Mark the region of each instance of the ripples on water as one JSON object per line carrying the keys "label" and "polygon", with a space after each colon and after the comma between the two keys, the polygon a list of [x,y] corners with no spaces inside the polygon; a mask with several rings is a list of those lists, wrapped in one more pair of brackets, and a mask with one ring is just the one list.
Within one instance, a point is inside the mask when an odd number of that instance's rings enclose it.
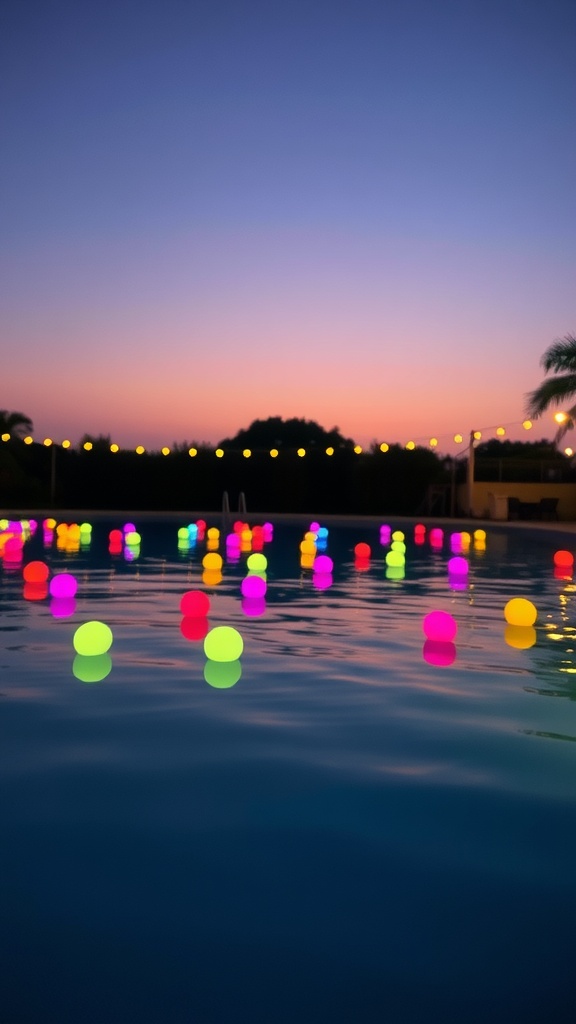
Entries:
{"label": "ripples on water", "polygon": [[[414,543],[408,526],[405,579],[387,580],[377,527],[333,528],[326,549],[335,562],[332,587],[318,591],[298,558],[303,527],[278,526],[264,550],[268,560],[266,607],[261,617],[245,616],[239,594],[246,561],[225,565],[222,582],[206,588],[201,579],[204,544],[179,554],[174,524],[143,524],[140,557],[130,563],[106,550],[109,523],[95,524],[91,546],[73,555],[43,549],[37,535],[25,553],[79,578],[76,612],[69,618],[52,618],[49,601],[24,601],[21,573],[0,569],[0,664],[3,720],[2,859],[2,1024],[307,1024],[576,1022],[573,975],[576,830],[576,666],[573,580],[553,576],[553,552],[567,540],[494,527],[484,553],[471,548],[468,586],[456,591],[447,580],[448,543],[440,553]],[[240,679],[230,690],[207,685],[202,641],[186,641],[180,630],[179,600],[187,589],[206,589],[211,599],[209,625],[233,625],[244,637]],[[99,683],[84,684],[73,676],[73,631],[87,619],[102,619],[114,630],[111,673]],[[432,666],[423,657],[422,616],[436,607],[451,612],[458,624],[454,663]],[[504,604],[513,596],[527,596],[538,608],[535,645],[522,651],[505,642]],[[373,547],[369,571],[356,570],[352,548],[361,539]]]}

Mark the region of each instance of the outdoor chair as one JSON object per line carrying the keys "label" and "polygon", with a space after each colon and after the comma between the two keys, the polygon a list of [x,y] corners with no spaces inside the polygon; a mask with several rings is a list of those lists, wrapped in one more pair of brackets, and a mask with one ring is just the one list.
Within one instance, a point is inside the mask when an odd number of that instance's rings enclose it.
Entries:
{"label": "outdoor chair", "polygon": [[559,499],[551,497],[549,498],[544,498],[540,499],[538,510],[538,518],[542,520],[558,520],[557,508]]}

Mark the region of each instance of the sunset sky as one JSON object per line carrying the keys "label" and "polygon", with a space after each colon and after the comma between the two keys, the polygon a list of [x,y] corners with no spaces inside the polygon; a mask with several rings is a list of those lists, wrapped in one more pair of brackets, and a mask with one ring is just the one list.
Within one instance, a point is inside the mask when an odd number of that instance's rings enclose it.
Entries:
{"label": "sunset sky", "polygon": [[339,429],[360,444],[439,438],[441,450],[452,450],[453,433],[507,426],[511,437],[527,440],[554,436],[551,415],[523,432],[525,393],[541,382],[540,356],[553,339],[576,331],[576,67],[576,4],[571,0],[283,0],[21,0],[3,6],[0,25],[1,408],[30,415],[36,438],[77,439],[85,432],[109,434],[124,447],[221,440],[258,418],[297,416]]}

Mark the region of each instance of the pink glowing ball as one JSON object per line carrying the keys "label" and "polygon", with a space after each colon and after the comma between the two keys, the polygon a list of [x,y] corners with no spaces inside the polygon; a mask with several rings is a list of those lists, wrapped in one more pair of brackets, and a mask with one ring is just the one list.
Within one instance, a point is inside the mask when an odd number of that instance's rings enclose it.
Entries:
{"label": "pink glowing ball", "polygon": [[50,582],[49,589],[52,597],[61,599],[74,597],[77,591],[78,585],[77,579],[71,574],[63,572],[54,576]]}
{"label": "pink glowing ball", "polygon": [[180,610],[183,616],[188,617],[207,617],[210,607],[210,601],[209,597],[205,592],[197,590],[192,590],[183,594],[180,601]]}
{"label": "pink glowing ball", "polygon": [[455,576],[459,577],[467,575],[469,570],[469,564],[466,558],[458,556],[454,556],[448,560],[448,572],[450,576]]}
{"label": "pink glowing ball", "polygon": [[316,573],[331,573],[333,569],[333,562],[332,558],[324,554],[320,554],[315,557],[313,564],[313,571]]}
{"label": "pink glowing ball", "polygon": [[449,641],[442,641],[427,639],[424,644],[423,649],[423,657],[426,662],[432,665],[444,667],[451,665],[455,661],[456,655],[456,648],[453,642]]}
{"label": "pink glowing ball", "polygon": [[449,642],[455,639],[457,632],[457,624],[453,616],[448,613],[441,610],[436,610],[427,614],[423,620],[422,626],[425,636],[430,640],[434,641]]}
{"label": "pink glowing ball", "polygon": [[6,541],[4,545],[4,554],[7,560],[11,558],[18,560],[22,558],[23,554],[23,542],[21,536],[10,536]]}
{"label": "pink glowing ball", "polygon": [[254,599],[263,598],[266,593],[267,587],[266,579],[259,575],[248,575],[242,580],[241,587],[242,595],[247,598]]}
{"label": "pink glowing ball", "polygon": [[429,535],[430,543],[434,546],[440,546],[443,542],[443,537],[444,537],[442,529],[438,528],[434,528],[430,530]]}

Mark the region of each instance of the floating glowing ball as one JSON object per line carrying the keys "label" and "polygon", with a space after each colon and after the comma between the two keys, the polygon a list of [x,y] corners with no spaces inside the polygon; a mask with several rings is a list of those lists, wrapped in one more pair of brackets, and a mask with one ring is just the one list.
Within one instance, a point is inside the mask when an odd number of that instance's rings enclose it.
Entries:
{"label": "floating glowing ball", "polygon": [[76,542],[80,540],[81,533],[79,524],[74,523],[69,525],[68,530],[68,538]]}
{"label": "floating glowing ball", "polygon": [[230,662],[239,659],[243,651],[243,640],[241,634],[233,627],[224,625],[215,627],[209,631],[204,641],[204,652],[207,658],[212,661],[223,662]]}
{"label": "floating glowing ball", "polygon": [[401,565],[387,565],[385,572],[386,578],[392,580],[401,580],[405,578],[405,567],[404,563]]}
{"label": "floating glowing ball", "polygon": [[92,530],[92,526],[89,522],[84,522],[79,525],[80,534],[91,534]]}
{"label": "floating glowing ball", "polygon": [[457,624],[453,616],[446,612],[441,610],[436,610],[427,614],[423,620],[422,627],[426,638],[433,641],[450,642],[454,640],[457,633]]}
{"label": "floating glowing ball", "polygon": [[45,599],[48,595],[48,584],[45,582],[24,582],[23,595],[24,599],[31,601],[37,601]]}
{"label": "floating glowing ball", "polygon": [[248,617],[258,617],[265,613],[266,607],[266,602],[264,597],[252,598],[254,597],[243,597],[241,603],[242,613]]}
{"label": "floating glowing ball", "polygon": [[38,561],[32,561],[26,564],[23,569],[23,577],[26,582],[31,583],[44,583],[47,581],[49,574],[49,568],[46,563],[36,560]]}
{"label": "floating glowing ball", "polygon": [[533,626],[527,626],[507,624],[504,635],[505,642],[511,647],[522,650],[531,648],[536,643],[537,637],[536,631]]}
{"label": "floating glowing ball", "polygon": [[242,671],[241,665],[239,661],[226,662],[226,663],[209,660],[204,667],[204,677],[206,682],[214,688],[221,689],[228,689],[235,685],[241,677]]}
{"label": "floating glowing ball", "polygon": [[112,661],[110,655],[105,652],[98,655],[90,656],[79,654],[75,656],[72,668],[74,676],[81,681],[87,683],[91,683],[100,682],[109,675],[112,667]]}
{"label": "floating glowing ball", "polygon": [[463,550],[463,545],[462,534],[457,532],[450,535],[450,547],[453,552],[459,552]]}
{"label": "floating glowing ball", "polygon": [[318,590],[325,590],[331,588],[333,581],[333,575],[329,572],[320,572],[314,571],[312,579],[313,586]]}
{"label": "floating glowing ball", "polygon": [[313,553],[301,553],[300,564],[301,568],[306,569],[313,569],[315,554]]}
{"label": "floating glowing ball", "polygon": [[136,528],[135,524],[131,522],[128,522],[124,525],[123,530],[125,534],[129,533],[136,532]]}
{"label": "floating glowing ball", "polygon": [[414,526],[414,533],[417,534],[424,534],[426,531],[426,526],[422,524],[419,523]]}
{"label": "floating glowing ball", "polygon": [[333,569],[333,562],[332,558],[324,554],[320,554],[315,557],[313,565],[313,569],[315,573],[331,573]]}
{"label": "floating glowing ball", "polygon": [[180,625],[180,630],[183,637],[190,641],[195,641],[204,640],[209,630],[209,621],[207,617],[197,615],[191,616],[185,615],[182,619]]}
{"label": "floating glowing ball", "polygon": [[50,593],[52,597],[60,599],[69,598],[73,598],[77,592],[78,586],[77,580],[72,574],[63,572],[56,575],[51,579],[49,586]]}
{"label": "floating glowing ball", "polygon": [[392,541],[404,541],[405,539],[405,535],[403,531],[399,530],[395,530],[392,534]]}
{"label": "floating glowing ball", "polygon": [[188,527],[180,527],[177,532],[178,540],[184,540],[188,543],[190,537]]}
{"label": "floating glowing ball", "polygon": [[44,519],[42,524],[44,528],[50,530],[54,530],[57,524],[55,519],[53,517],[49,517]]}
{"label": "floating glowing ball", "polygon": [[141,536],[139,532],[135,530],[126,532],[124,538],[126,545],[131,548],[134,548],[139,546],[141,542]]}
{"label": "floating glowing ball", "polygon": [[365,542],[360,542],[355,545],[354,550],[355,557],[358,559],[369,559],[371,555],[371,550],[370,545]]}
{"label": "floating glowing ball", "polygon": [[393,540],[389,548],[393,551],[398,551],[405,554],[406,550],[406,545],[404,541],[398,540]]}
{"label": "floating glowing ball", "polygon": [[76,630],[73,637],[73,644],[74,648],[78,654],[88,656],[94,656],[106,653],[112,645],[113,639],[112,631],[108,625],[100,621],[92,620],[82,624]]}
{"label": "floating glowing ball", "polygon": [[121,544],[123,541],[123,531],[119,529],[114,529],[109,532],[109,542],[115,544]]}
{"label": "floating glowing ball", "polygon": [[190,617],[204,617],[208,615],[210,608],[210,600],[208,596],[205,592],[197,590],[191,590],[183,594],[180,601],[180,610],[183,616]]}
{"label": "floating glowing ball", "polygon": [[454,643],[450,641],[443,641],[427,639],[424,644],[422,654],[425,661],[432,665],[443,667],[451,665],[456,660],[456,648]]}
{"label": "floating glowing ball", "polygon": [[306,537],[300,544],[300,553],[304,556],[314,556],[317,550],[315,541]]}
{"label": "floating glowing ball", "polygon": [[77,603],[74,597],[52,597],[50,604],[50,612],[54,618],[68,618],[75,614]]}
{"label": "floating glowing ball", "polygon": [[571,569],[574,563],[574,557],[571,552],[564,550],[557,550],[554,554],[553,559],[555,567],[556,566],[564,568]]}
{"label": "floating glowing ball", "polygon": [[223,558],[219,553],[213,552],[209,552],[202,558],[202,565],[205,570],[210,571],[221,571],[223,564]]}
{"label": "floating glowing ball", "polygon": [[504,615],[506,622],[510,625],[521,626],[526,627],[533,626],[537,618],[537,610],[534,604],[527,599],[519,597],[509,600],[505,606],[504,611]]}
{"label": "floating glowing ball", "polygon": [[355,557],[354,566],[356,570],[362,572],[366,572],[370,570],[371,566],[371,562],[369,558],[363,558]]}
{"label": "floating glowing ball", "polygon": [[385,559],[386,565],[390,567],[403,567],[405,564],[405,556],[403,552],[396,550],[391,550],[387,552]]}
{"label": "floating glowing ball", "polygon": [[214,587],[218,585],[222,582],[223,576],[222,572],[219,570],[204,569],[202,573],[202,582],[207,587]]}
{"label": "floating glowing ball", "polygon": [[241,587],[241,592],[244,597],[255,599],[262,598],[266,594],[267,586],[266,580],[261,575],[248,575],[242,580]]}
{"label": "floating glowing ball", "polygon": [[249,555],[246,562],[247,567],[251,572],[258,573],[266,572],[268,561],[266,556],[260,553],[254,553]]}
{"label": "floating glowing ball", "polygon": [[206,535],[209,540],[218,540],[220,536],[220,530],[215,527],[210,527],[207,531]]}
{"label": "floating glowing ball", "polygon": [[486,531],[482,529],[478,529],[474,531],[474,541],[486,541]]}
{"label": "floating glowing ball", "polygon": [[469,564],[466,558],[459,556],[454,556],[448,560],[448,571],[449,575],[458,577],[461,576],[467,576],[469,571]]}
{"label": "floating glowing ball", "polygon": [[429,533],[429,537],[431,545],[437,547],[442,545],[444,536],[443,534],[443,530],[439,528],[432,528]]}

